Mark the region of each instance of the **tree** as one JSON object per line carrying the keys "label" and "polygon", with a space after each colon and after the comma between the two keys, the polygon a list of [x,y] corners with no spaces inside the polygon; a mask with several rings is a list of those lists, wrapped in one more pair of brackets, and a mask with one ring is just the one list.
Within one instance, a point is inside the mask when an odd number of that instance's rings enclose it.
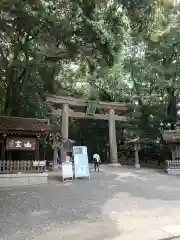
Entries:
{"label": "tree", "polygon": [[[3,0],[0,4],[1,11],[0,24],[0,109],[5,115],[31,117],[46,117],[50,109],[45,100],[46,93],[75,96],[106,101],[130,102],[134,104],[134,111],[129,116],[129,121],[125,124],[118,127],[118,131],[124,132],[127,138],[138,136],[156,141],[161,139],[161,129],[173,129],[179,125],[179,43],[179,18],[178,7],[174,8],[170,2],[157,0],[142,0],[130,1],[118,0],[108,1],[53,0],[35,1]],[[90,128],[89,132],[104,129],[101,122],[96,124],[88,122]],[[78,130],[87,126],[76,122],[72,122],[74,137]],[[100,135],[97,141],[101,142],[102,146],[106,144],[105,137]]]}
{"label": "tree", "polygon": [[7,0],[1,3],[2,12],[0,21],[2,30],[1,35],[1,61],[3,61],[3,68],[1,74],[1,79],[6,82],[4,109],[4,114],[15,116],[33,115],[37,116],[39,109],[47,111],[47,107],[44,108],[44,94],[47,90],[53,92],[57,84],[56,77],[59,73],[63,64],[80,57],[86,59],[91,69],[95,62],[111,64],[113,53],[113,38],[112,34],[108,35],[102,27],[100,23],[102,19],[102,12],[97,10],[94,0],[87,3],[79,1],[76,2],[72,1],[37,1],[35,2],[31,1],[21,2],[17,0],[12,2]]}

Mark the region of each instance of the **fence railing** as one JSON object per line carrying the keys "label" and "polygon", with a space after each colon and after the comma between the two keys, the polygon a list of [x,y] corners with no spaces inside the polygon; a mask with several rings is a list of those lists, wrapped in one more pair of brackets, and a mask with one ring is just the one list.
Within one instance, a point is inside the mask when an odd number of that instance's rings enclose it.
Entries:
{"label": "fence railing", "polygon": [[174,174],[179,173],[180,173],[180,160],[166,160],[165,170],[169,173],[176,173]]}
{"label": "fence railing", "polygon": [[46,171],[46,161],[42,161],[24,160],[0,160],[0,173],[8,173],[25,172],[42,172]]}

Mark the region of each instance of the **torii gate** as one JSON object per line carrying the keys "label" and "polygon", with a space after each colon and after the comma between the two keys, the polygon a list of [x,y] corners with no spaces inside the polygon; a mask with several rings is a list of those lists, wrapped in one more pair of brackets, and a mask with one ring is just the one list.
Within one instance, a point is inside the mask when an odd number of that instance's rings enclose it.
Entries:
{"label": "torii gate", "polygon": [[51,104],[62,105],[62,109],[57,110],[53,110],[52,115],[62,117],[61,130],[61,137],[64,139],[68,139],[69,131],[69,117],[85,119],[93,119],[108,120],[109,122],[109,139],[110,153],[110,157],[111,163],[116,164],[118,163],[117,151],[116,130],[115,121],[126,121],[126,117],[115,114],[115,111],[124,115],[130,108],[130,104],[123,103],[113,102],[93,101],[95,102],[97,108],[108,110],[108,113],[104,114],[98,114],[94,113],[90,115],[83,112],[77,112],[70,109],[70,106],[72,106],[87,107],[90,102],[92,103],[92,101],[90,100],[79,99],[71,97],[67,97],[54,95],[48,95],[46,99],[47,102]]}

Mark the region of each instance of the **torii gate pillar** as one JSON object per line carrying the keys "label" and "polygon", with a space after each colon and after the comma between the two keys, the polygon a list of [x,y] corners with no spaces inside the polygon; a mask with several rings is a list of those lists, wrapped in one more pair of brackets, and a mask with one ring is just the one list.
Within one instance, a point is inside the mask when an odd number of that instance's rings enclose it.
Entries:
{"label": "torii gate pillar", "polygon": [[[64,103],[62,107],[62,116],[61,131],[61,135],[63,139],[68,139],[69,125],[69,105]],[[66,153],[65,149],[62,146],[61,151],[61,161],[65,161]]]}
{"label": "torii gate pillar", "polygon": [[112,164],[116,164],[118,163],[117,148],[116,132],[115,119],[114,109],[110,109],[109,112],[109,139],[110,155],[110,161]]}

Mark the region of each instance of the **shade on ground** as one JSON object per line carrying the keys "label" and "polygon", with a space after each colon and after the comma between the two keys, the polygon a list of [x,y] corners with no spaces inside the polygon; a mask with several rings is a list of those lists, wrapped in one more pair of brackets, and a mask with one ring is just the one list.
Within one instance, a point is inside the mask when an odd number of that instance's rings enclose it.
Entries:
{"label": "shade on ground", "polygon": [[151,170],[144,170],[126,169],[124,168],[117,170],[113,167],[103,166],[100,173],[91,172],[92,180],[78,180],[71,183],[62,183],[56,180],[50,180],[48,184],[39,186],[23,188],[18,188],[11,190],[0,190],[0,240],[47,240],[51,239],[56,240],[109,240],[113,240],[131,233],[136,230],[140,230],[147,231],[152,228],[162,228],[171,225],[180,225],[180,177],[166,175],[162,173]]}

